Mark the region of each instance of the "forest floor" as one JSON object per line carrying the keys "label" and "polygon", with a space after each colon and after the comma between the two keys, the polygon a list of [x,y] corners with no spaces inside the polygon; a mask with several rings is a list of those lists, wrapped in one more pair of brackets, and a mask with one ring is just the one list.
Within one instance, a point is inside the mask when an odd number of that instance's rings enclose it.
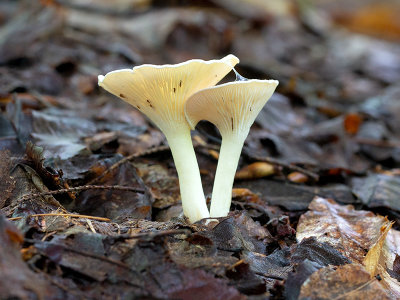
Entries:
{"label": "forest floor", "polygon": [[[228,0],[191,1],[101,0],[43,1],[1,1],[0,9],[0,299],[12,299],[389,299],[400,298],[400,167],[400,7],[396,1],[250,1]],[[229,216],[207,224],[204,220],[191,225],[183,218],[177,174],[164,136],[137,110],[98,87],[97,76],[116,69],[128,68],[145,63],[160,64],[182,62],[191,58],[218,59],[230,53],[240,58],[237,71],[247,78],[278,79],[280,85],[253,125],[242,153]],[[193,137],[206,195],[211,194],[220,143],[218,131],[208,123],[200,123]]]}

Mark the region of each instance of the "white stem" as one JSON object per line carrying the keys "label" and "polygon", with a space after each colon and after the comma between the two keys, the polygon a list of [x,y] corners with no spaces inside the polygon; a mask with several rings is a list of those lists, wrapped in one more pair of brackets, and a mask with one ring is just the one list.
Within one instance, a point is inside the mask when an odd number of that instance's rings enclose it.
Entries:
{"label": "white stem", "polygon": [[232,190],[234,179],[244,140],[236,136],[228,137],[223,137],[219,155],[219,158],[213,188],[210,215],[212,217],[223,217],[228,215],[230,208],[232,196]]}
{"label": "white stem", "polygon": [[190,222],[195,222],[201,219],[209,217],[209,212],[207,208],[201,181],[200,173],[190,134],[190,127],[186,127],[173,131],[171,131],[165,134],[171,150],[178,175],[179,181],[182,204],[184,215],[189,218]]}

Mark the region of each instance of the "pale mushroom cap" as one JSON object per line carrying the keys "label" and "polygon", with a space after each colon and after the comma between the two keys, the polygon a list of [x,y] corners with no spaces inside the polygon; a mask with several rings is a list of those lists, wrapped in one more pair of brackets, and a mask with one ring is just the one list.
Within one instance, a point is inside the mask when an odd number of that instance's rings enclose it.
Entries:
{"label": "pale mushroom cap", "polygon": [[149,119],[163,131],[167,128],[173,130],[177,126],[181,126],[186,123],[184,112],[184,105],[187,99],[194,93],[201,89],[213,86],[221,80],[240,61],[235,55],[229,55],[219,60],[213,60],[207,61],[196,59],[173,65],[143,65],[135,67],[132,70],[128,69],[117,70],[98,77],[99,85],[108,91],[134,106],[149,117]]}
{"label": "pale mushroom cap", "polygon": [[247,135],[250,128],[260,111],[272,95],[276,88],[279,82],[275,80],[249,80],[245,81],[236,81],[204,89],[192,95],[187,101],[185,105],[185,112],[187,120],[193,130],[200,120],[207,120],[214,124],[219,130],[222,136],[226,134],[243,135]]}

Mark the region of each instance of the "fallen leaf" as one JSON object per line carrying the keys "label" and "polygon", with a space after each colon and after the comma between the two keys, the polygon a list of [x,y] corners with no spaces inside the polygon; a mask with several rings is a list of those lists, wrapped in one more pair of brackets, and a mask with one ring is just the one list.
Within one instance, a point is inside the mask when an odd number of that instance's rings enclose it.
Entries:
{"label": "fallen leaf", "polygon": [[381,227],[387,223],[386,219],[380,216],[376,216],[371,212],[360,210],[355,210],[353,206],[349,205],[344,206],[338,205],[335,201],[318,197],[315,197],[309,206],[309,211],[301,216],[298,224],[296,237],[299,242],[308,237],[315,237],[318,241],[327,243],[331,245],[345,256],[356,262],[362,263],[367,252],[378,240],[381,235]]}
{"label": "fallen leaf", "polygon": [[182,270],[181,275],[182,281],[180,285],[171,288],[168,294],[168,298],[182,299],[205,300],[243,300],[247,298],[238,292],[235,288],[228,285],[224,280],[216,278],[213,276],[201,270]]}
{"label": "fallen leaf", "polygon": [[381,279],[380,282],[390,295],[393,298],[400,299],[400,284],[394,271],[396,267],[395,265],[400,247],[400,232],[391,228],[394,223],[387,221],[385,225],[381,227],[381,235],[377,242],[370,249],[364,260],[364,265],[371,275]]}
{"label": "fallen leaf", "polygon": [[400,211],[400,204],[398,200],[398,196],[400,192],[400,177],[396,176],[392,176],[381,174],[371,174],[366,177],[354,177],[351,181],[352,187],[354,194],[358,196],[364,204],[371,208],[384,207],[391,209],[391,210]]}
{"label": "fallen leaf", "polygon": [[379,238],[374,245],[372,245],[364,259],[363,263],[365,267],[365,268],[372,278],[377,275],[377,271],[378,265],[381,262],[387,260],[383,257],[380,256],[384,256],[384,251],[382,251],[387,235],[392,226],[394,224],[388,221],[381,227],[381,234]]}
{"label": "fallen leaf", "polygon": [[400,40],[400,23],[398,19],[398,15],[400,12],[400,6],[395,2],[386,1],[388,2],[372,2],[362,6],[351,14],[339,15],[336,16],[336,22],[352,30],[381,38],[384,38],[392,40]]}
{"label": "fallen leaf", "polygon": [[366,300],[383,299],[392,299],[385,289],[380,284],[378,280],[374,278],[371,280],[369,274],[362,266],[354,264],[348,264],[341,266],[329,266],[320,269],[312,274],[304,283],[301,288],[300,294],[298,299],[324,299],[328,300],[333,299],[362,299]]}
{"label": "fallen leaf", "polygon": [[180,193],[179,189],[178,178],[170,174],[166,168],[162,165],[156,164],[135,163],[135,167],[137,168],[139,176],[142,178],[145,183],[149,188],[155,200],[152,207],[161,208],[165,208],[172,205],[180,202]]}
{"label": "fallen leaf", "polygon": [[308,176],[300,172],[291,172],[287,177],[291,182],[300,183],[304,183],[308,181],[309,180]]}
{"label": "fallen leaf", "polygon": [[260,200],[271,205],[281,206],[290,211],[306,210],[308,206],[315,196],[327,197],[332,198],[343,203],[356,203],[351,190],[348,186],[338,184],[330,185],[324,187],[306,186],[268,179],[257,179],[259,180],[243,181],[238,182],[233,185],[237,188],[247,188],[257,195],[259,195]]}
{"label": "fallen leaf", "polygon": [[358,131],[362,122],[362,119],[360,115],[355,113],[350,113],[346,115],[344,121],[344,127],[347,133],[351,134],[352,135],[356,134]]}
{"label": "fallen leaf", "polygon": [[10,152],[5,150],[6,151],[0,151],[0,191],[2,191],[0,194],[0,209],[3,208],[6,202],[11,195],[13,190],[14,190],[16,183],[15,179],[13,179],[10,175],[11,168],[12,164],[11,161]]}
{"label": "fallen leaf", "polygon": [[308,259],[304,259],[301,263],[299,263],[297,267],[295,272],[289,274],[285,285],[285,298],[289,300],[297,300],[300,293],[300,289],[303,283],[314,273],[322,267],[317,263]]}
{"label": "fallen leaf", "polygon": [[13,297],[28,299],[34,298],[43,299],[57,294],[57,292],[45,279],[40,273],[38,274],[31,271],[23,261],[19,249],[19,242],[22,237],[21,234],[15,226],[7,222],[4,217],[0,215],[0,250],[1,254],[0,265],[0,293],[2,298],[15,298]]}
{"label": "fallen leaf", "polygon": [[250,202],[261,204],[263,204],[258,195],[254,193],[250,190],[245,188],[233,188],[232,191],[232,198],[236,200],[237,201],[243,201],[247,203]]}
{"label": "fallen leaf", "polygon": [[236,181],[238,179],[255,179],[264,177],[272,175],[275,173],[275,167],[271,164],[264,162],[256,162],[249,165],[248,165],[236,172],[235,177]]}
{"label": "fallen leaf", "polygon": [[305,239],[299,244],[294,246],[293,254],[291,258],[291,264],[294,271],[288,274],[288,276],[285,288],[285,296],[289,299],[298,299],[301,289],[303,284],[307,284],[311,275],[321,269],[325,267],[333,265],[335,266],[344,265],[350,263],[349,259],[345,257],[338,251],[330,245],[326,243],[320,243],[314,237]]}

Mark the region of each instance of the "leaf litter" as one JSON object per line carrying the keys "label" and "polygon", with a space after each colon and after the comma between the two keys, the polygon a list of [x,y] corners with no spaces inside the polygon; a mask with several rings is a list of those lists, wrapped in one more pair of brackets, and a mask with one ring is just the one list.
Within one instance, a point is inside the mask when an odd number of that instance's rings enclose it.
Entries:
{"label": "leaf litter", "polygon": [[[400,74],[399,26],[391,15],[400,8],[395,1],[388,0],[378,5],[355,0],[352,6],[346,1],[301,1],[267,5],[262,1],[224,1],[192,2],[119,0],[111,6],[107,1],[76,1],[6,1],[0,4],[0,215],[0,294],[2,298],[47,299],[330,299],[391,299],[399,297],[399,195],[400,127],[398,121],[398,81]],[[277,78],[281,83],[277,92],[259,115],[246,142],[236,178],[230,215],[215,222],[188,224],[182,215],[177,175],[164,138],[156,128],[134,109],[99,90],[96,77],[111,70],[146,63],[160,64],[180,62],[192,58],[214,59],[230,52],[242,59],[237,71],[249,78]],[[195,134],[195,144],[205,190],[211,193],[220,140],[217,130],[204,124]]]}

